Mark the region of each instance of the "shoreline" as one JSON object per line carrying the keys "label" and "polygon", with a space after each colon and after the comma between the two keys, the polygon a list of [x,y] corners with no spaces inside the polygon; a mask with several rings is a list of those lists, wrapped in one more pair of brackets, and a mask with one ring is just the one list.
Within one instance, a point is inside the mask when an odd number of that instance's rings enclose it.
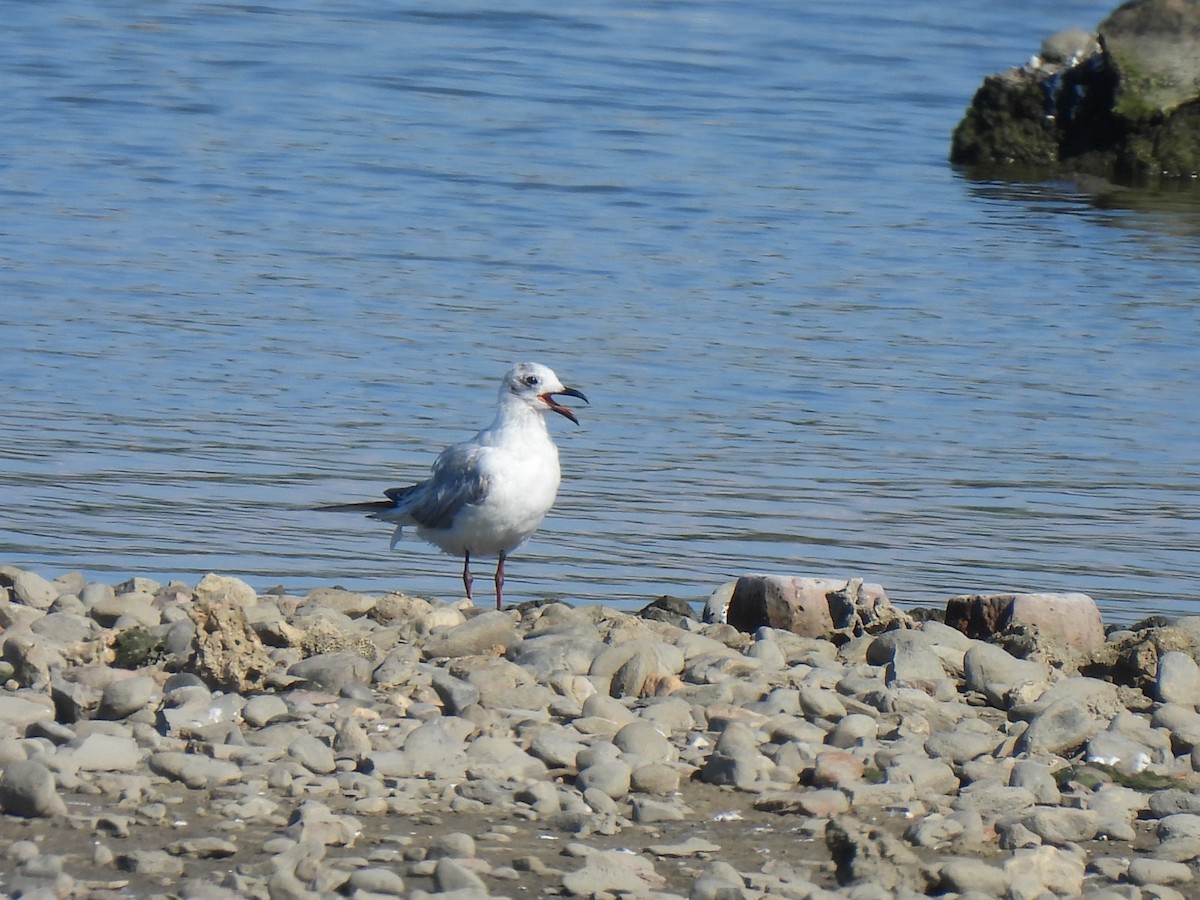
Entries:
{"label": "shoreline", "polygon": [[414,597],[320,588],[301,596],[258,592],[236,577],[209,575],[190,585],[135,578],[116,586],[70,574],[52,582],[34,573],[0,565],[3,690],[0,694],[0,888],[9,893],[96,897],[570,896],[745,897],[1042,896],[1182,897],[1193,891],[1200,850],[1200,618],[1129,631],[1111,630],[1102,652],[1072,657],[1045,640],[999,643],[973,640],[937,621],[827,640],[764,627],[751,634],[678,615],[665,621],[605,607],[525,604],[502,611]]}

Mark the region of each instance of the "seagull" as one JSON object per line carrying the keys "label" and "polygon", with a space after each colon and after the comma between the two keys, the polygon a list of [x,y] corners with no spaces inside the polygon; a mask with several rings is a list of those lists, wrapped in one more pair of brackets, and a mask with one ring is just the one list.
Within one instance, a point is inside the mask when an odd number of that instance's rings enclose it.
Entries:
{"label": "seagull", "polygon": [[554,502],[560,482],[558,451],[546,425],[545,414],[552,411],[580,424],[573,411],[556,400],[558,396],[570,396],[588,402],[582,391],[564,386],[550,367],[528,362],[514,365],[501,381],[496,416],[492,423],[469,440],[444,449],[434,462],[430,478],[417,484],[384,490],[387,500],[360,502],[318,507],[322,511],[359,512],[396,525],[390,544],[393,549],[400,540],[405,526],[414,526],[417,535],[449,554],[463,557],[463,582],[468,599],[473,600],[470,564],[472,557],[498,557],[494,578],[497,609],[501,609],[505,559],[535,533]]}

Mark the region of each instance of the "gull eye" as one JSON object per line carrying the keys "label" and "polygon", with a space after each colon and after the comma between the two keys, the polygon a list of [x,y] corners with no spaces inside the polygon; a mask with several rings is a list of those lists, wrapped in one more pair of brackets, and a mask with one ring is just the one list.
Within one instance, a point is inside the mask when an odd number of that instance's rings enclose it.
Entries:
{"label": "gull eye", "polygon": [[539,376],[532,375],[528,375],[523,379],[525,384],[530,387],[536,387],[540,382]]}

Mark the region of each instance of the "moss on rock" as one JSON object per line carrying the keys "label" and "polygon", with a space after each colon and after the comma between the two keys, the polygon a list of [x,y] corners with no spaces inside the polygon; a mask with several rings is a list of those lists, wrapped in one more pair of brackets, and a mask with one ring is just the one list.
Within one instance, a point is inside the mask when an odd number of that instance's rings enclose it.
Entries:
{"label": "moss on rock", "polygon": [[1046,52],[1054,37],[1043,44],[1043,56],[1009,72],[987,76],[953,135],[949,160],[987,174],[1007,171],[1048,178],[1076,174],[1094,175],[1120,182],[1139,182],[1158,177],[1192,177],[1200,172],[1200,0],[1133,0],[1114,11],[1099,27],[1093,49],[1063,60]]}

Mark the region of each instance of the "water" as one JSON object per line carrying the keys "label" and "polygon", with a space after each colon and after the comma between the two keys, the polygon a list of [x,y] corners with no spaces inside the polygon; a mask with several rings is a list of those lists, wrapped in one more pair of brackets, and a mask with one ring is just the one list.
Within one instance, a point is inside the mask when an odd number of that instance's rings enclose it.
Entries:
{"label": "water", "polygon": [[579,427],[556,420],[565,473],[558,508],[509,568],[509,596],[599,600],[632,609],[663,593],[699,601],[723,580],[751,571],[877,579],[901,603],[930,603],[967,590],[1082,590],[1096,597],[1111,621],[1153,612],[1200,613],[1197,238],[1200,208],[1191,192],[1090,198],[1069,187],[976,182],[946,165],[950,133],[984,75],[1026,59],[1050,32],[1100,22],[1107,4],[691,2],[588,5],[115,3],[8,3],[0,47],[0,323],[1,560],[52,575],[72,568],[109,581],[135,574],[193,581],[210,570],[299,591],[323,584],[457,596],[457,563],[414,540],[389,553],[385,525],[306,511],[423,477],[437,450],[489,422],[497,378],[513,360],[545,361],[592,399]]}

